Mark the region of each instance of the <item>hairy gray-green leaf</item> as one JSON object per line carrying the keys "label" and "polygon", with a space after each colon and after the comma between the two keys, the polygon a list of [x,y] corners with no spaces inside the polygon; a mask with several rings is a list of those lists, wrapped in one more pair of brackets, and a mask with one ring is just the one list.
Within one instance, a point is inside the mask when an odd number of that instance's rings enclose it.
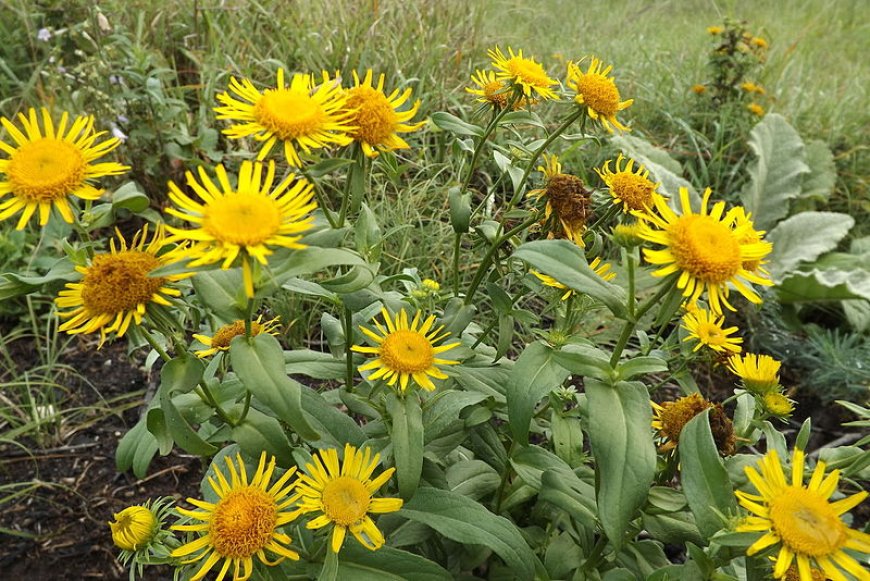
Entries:
{"label": "hairy gray-green leaf", "polygon": [[847,214],[828,212],[802,212],[788,218],[780,223],[768,233],[766,239],[774,244],[769,258],[771,275],[775,282],[780,282],[790,274],[800,263],[814,260],[822,254],[835,248],[840,240],[845,237],[856,221]]}
{"label": "hairy gray-green leaf", "polygon": [[810,170],[804,177],[802,184],[800,197],[813,199],[822,202],[826,201],[832,192],[836,182],[837,173],[833,155],[828,144],[820,140],[811,140],[806,143],[805,151],[807,164]]}
{"label": "hairy gray-green leaf", "polygon": [[804,144],[796,130],[779,114],[769,114],[751,130],[749,145],[757,157],[749,169],[750,180],[741,194],[741,200],[747,211],[751,212],[756,228],[767,229],[788,214],[790,201],[800,195],[805,174],[809,173],[810,169],[805,162],[806,157]]}

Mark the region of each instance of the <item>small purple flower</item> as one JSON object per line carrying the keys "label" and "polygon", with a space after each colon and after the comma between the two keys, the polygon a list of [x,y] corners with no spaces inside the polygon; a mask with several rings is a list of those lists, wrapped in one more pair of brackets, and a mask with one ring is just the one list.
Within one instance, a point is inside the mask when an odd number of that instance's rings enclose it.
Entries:
{"label": "small purple flower", "polygon": [[40,41],[47,42],[51,39],[52,35],[51,31],[47,28],[40,28],[37,33],[37,39]]}

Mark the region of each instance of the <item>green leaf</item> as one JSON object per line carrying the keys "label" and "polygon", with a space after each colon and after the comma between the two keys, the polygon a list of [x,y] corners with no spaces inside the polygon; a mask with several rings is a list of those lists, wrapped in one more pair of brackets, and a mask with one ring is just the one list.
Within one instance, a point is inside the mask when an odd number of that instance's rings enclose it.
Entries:
{"label": "green leaf", "polygon": [[284,367],[284,359],[283,352],[276,338],[269,334],[260,334],[249,341],[246,337],[240,336],[233,339],[230,345],[230,354],[232,367],[248,390],[304,439],[309,441],[319,439],[319,435],[310,425],[303,414],[301,403],[301,385],[287,376]]}
{"label": "green leaf", "polygon": [[804,177],[801,187],[800,197],[812,199],[822,202],[827,201],[833,191],[836,181],[837,173],[833,153],[826,142],[819,140],[812,140],[806,143],[805,151],[807,164],[810,170]]}
{"label": "green leaf", "polygon": [[422,412],[419,401],[414,393],[409,394],[404,397],[399,397],[391,393],[387,399],[387,408],[392,420],[390,436],[393,444],[393,448],[399,492],[403,499],[407,500],[414,496],[420,481],[422,471],[424,431],[422,419]]}
{"label": "green leaf", "polygon": [[771,275],[774,282],[780,282],[795,270],[800,263],[814,260],[822,254],[835,249],[840,240],[844,238],[855,223],[854,219],[846,214],[830,212],[801,212],[781,222],[767,234],[766,239],[773,243],[773,249],[769,257]]}
{"label": "green leaf", "polygon": [[617,317],[624,318],[626,311],[626,295],[624,290],[618,286],[605,281],[589,267],[582,249],[575,244],[562,240],[540,240],[522,244],[514,253],[514,257],[524,260],[537,270],[552,277],[573,290],[590,296],[600,301]]}
{"label": "green leaf", "polygon": [[667,362],[659,357],[653,356],[639,356],[628,360],[618,365],[617,372],[620,379],[627,380],[639,375],[667,371],[668,367]]}
{"label": "green leaf", "polygon": [[426,524],[444,536],[459,543],[482,545],[491,549],[505,561],[519,579],[534,579],[536,566],[543,567],[515,525],[505,518],[492,513],[480,504],[466,497],[450,491],[424,487],[418,490],[414,498],[403,507],[399,514],[410,520]]}
{"label": "green leaf", "polygon": [[756,155],[756,159],[749,169],[750,180],[741,194],[741,200],[747,211],[751,213],[756,227],[763,230],[769,229],[779,220],[788,214],[790,200],[799,197],[804,176],[811,170],[805,162],[806,157],[804,144],[796,130],[779,114],[768,114],[751,131],[749,145]]}
{"label": "green leaf", "polygon": [[446,478],[451,491],[475,500],[479,500],[495,491],[499,486],[501,479],[499,473],[486,463],[480,460],[464,460],[451,465],[447,470]]}
{"label": "green leaf", "polygon": [[573,374],[585,377],[592,377],[610,382],[615,373],[610,364],[610,357],[599,349],[591,345],[573,344],[567,344],[553,354],[555,361]]}
{"label": "green leaf", "polygon": [[851,270],[841,270],[837,268],[830,268],[822,269],[816,268],[806,272],[799,272],[787,278],[776,288],[780,302],[788,304],[807,301],[848,300],[859,298],[870,300],[870,271],[858,268]]}
{"label": "green leaf", "polygon": [[141,191],[136,183],[132,182],[127,182],[114,191],[111,202],[113,209],[126,209],[134,213],[141,212],[150,206],[150,201],[147,195]]}
{"label": "green leaf", "polygon": [[584,441],[581,420],[576,417],[565,417],[559,411],[554,409],[551,415],[551,426],[552,440],[555,454],[572,468],[576,468],[582,464],[584,459],[583,442]]}
{"label": "green leaf", "polygon": [[148,467],[151,461],[158,451],[159,446],[156,438],[148,430],[145,416],[120,439],[116,452],[116,467],[119,472],[125,472],[131,468],[138,479],[142,479],[146,476]]}
{"label": "green leaf", "polygon": [[282,253],[276,251],[274,255],[275,260],[269,260],[273,265],[272,270],[273,278],[271,282],[276,286],[280,286],[286,280],[296,276],[318,272],[334,266],[367,266],[368,264],[360,255],[350,250],[342,248],[325,248],[312,246],[307,248],[294,250],[290,252]]}
{"label": "green leaf", "polygon": [[542,472],[539,499],[565,511],[578,523],[592,530],[595,530],[597,510],[594,487],[583,481],[570,471],[549,469]]}
{"label": "green leaf", "polygon": [[367,438],[366,434],[348,414],[340,411],[328,403],[321,394],[306,386],[301,385],[301,398],[302,408],[307,420],[312,424],[323,439],[325,443],[341,449],[347,443],[360,448]]}
{"label": "green leaf", "polygon": [[457,117],[447,112],[436,112],[430,115],[431,121],[439,128],[459,136],[469,136],[482,137],[485,131],[479,126],[468,123]]}
{"label": "green leaf", "polygon": [[161,381],[159,392],[160,408],[163,412],[165,425],[173,439],[181,448],[190,453],[203,456],[212,455],[219,449],[207,442],[193,429],[177,408],[172,399],[172,395],[177,392],[186,393],[194,389],[198,384],[201,378],[205,367],[202,361],[190,356],[173,359],[166,363],[161,370]]}
{"label": "green leaf", "polygon": [[727,471],[719,455],[709,424],[709,409],[688,421],[680,433],[678,449],[680,453],[682,484],[690,508],[695,517],[696,523],[702,535],[707,539],[725,526],[717,512],[727,515],[736,513],[736,504],[734,494]]}
{"label": "green leaf", "polygon": [[417,581],[450,581],[454,577],[439,565],[421,556],[385,545],[376,551],[367,550],[354,540],[348,540],[342,548],[338,565],[338,579],[352,579],[356,581],[403,581],[410,579]]}
{"label": "green leaf", "polygon": [[481,393],[452,390],[448,390],[438,393],[435,397],[428,401],[423,412],[423,422],[425,429],[425,442],[427,443],[442,435],[450,425],[457,421],[460,416],[460,412],[467,407],[488,399],[486,395]]}
{"label": "green leaf", "polygon": [[531,445],[516,449],[510,460],[512,466],[517,473],[521,480],[536,490],[540,490],[542,486],[542,474],[548,470],[556,470],[564,472],[570,472],[570,467],[556,455],[536,445]]}
{"label": "green leaf", "polygon": [[612,544],[617,548],[621,547],[624,533],[640,508],[645,502],[655,473],[656,453],[650,430],[652,415],[647,389],[640,382],[619,382],[614,387],[589,377],[585,383],[590,418],[600,418],[588,425],[591,448],[598,466],[598,511],[604,530]]}
{"label": "green leaf", "polygon": [[331,157],[320,161],[313,165],[307,168],[307,175],[315,178],[324,176],[350,164],[354,163],[354,159],[340,158],[333,158]]}
{"label": "green leaf", "polygon": [[258,458],[263,450],[276,458],[279,466],[287,468],[295,464],[291,452],[292,446],[278,420],[250,407],[244,420],[232,428],[232,438],[247,456]]}
{"label": "green leaf", "polygon": [[247,300],[244,289],[241,270],[236,268],[230,270],[214,270],[198,273],[192,278],[192,282],[196,296],[208,307],[210,312],[227,322],[246,318]]}
{"label": "green leaf", "polygon": [[460,234],[469,232],[470,219],[472,212],[471,201],[472,203],[472,197],[470,193],[461,193],[461,189],[458,186],[449,188],[448,193],[449,212],[451,225],[455,233]]}
{"label": "green leaf", "polygon": [[541,342],[534,342],[526,348],[513,366],[507,388],[508,413],[511,429],[517,442],[523,445],[528,444],[528,434],[535,407],[540,400],[551,391],[557,389],[568,375],[568,371],[554,361],[552,348]]}

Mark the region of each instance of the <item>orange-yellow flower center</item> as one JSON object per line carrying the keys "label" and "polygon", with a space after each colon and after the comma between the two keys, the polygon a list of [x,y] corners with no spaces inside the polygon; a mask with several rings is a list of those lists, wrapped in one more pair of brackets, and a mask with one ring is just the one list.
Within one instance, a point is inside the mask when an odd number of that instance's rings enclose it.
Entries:
{"label": "orange-yellow flower center", "polygon": [[609,177],[611,192],[614,198],[621,200],[631,210],[642,210],[653,203],[653,194],[655,189],[655,185],[647,179],[641,176],[631,172],[618,172]]}
{"label": "orange-yellow flower center", "polygon": [[802,487],[786,486],[783,490],[769,501],[770,518],[773,528],[785,546],[795,553],[816,557],[829,556],[841,549],[848,539],[847,529],[829,503],[817,493]]}
{"label": "orange-yellow flower center", "polygon": [[20,146],[11,157],[6,172],[13,191],[15,195],[28,201],[44,202],[61,198],[71,193],[85,182],[87,163],[80,150],[71,143],[63,140],[45,137],[30,141]]}
{"label": "orange-yellow flower center", "polygon": [[519,83],[542,88],[546,88],[553,84],[552,80],[548,76],[542,65],[526,58],[516,56],[505,61],[504,69]]}
{"label": "orange-yellow flower center", "polygon": [[[245,335],[245,322],[242,320],[238,320],[231,323],[220,327],[215,333],[212,339],[211,347],[220,349],[229,347],[230,343],[235,336]],[[260,334],[263,328],[262,324],[252,320],[251,325],[251,334],[255,336]]]}
{"label": "orange-yellow flower center", "polygon": [[606,118],[615,116],[619,109],[620,95],[615,83],[612,79],[596,73],[579,74],[576,83],[577,92],[582,96],[584,104]]}
{"label": "orange-yellow flower center", "polygon": [[223,557],[247,559],[264,548],[272,540],[277,521],[278,509],[273,497],[257,487],[248,486],[232,490],[216,504],[210,523],[209,532],[216,553]]}
{"label": "orange-yellow flower center", "polygon": [[736,275],[742,267],[739,243],[728,227],[710,216],[692,214],[681,217],[669,227],[670,248],[678,268],[705,282],[716,284],[724,283]]}
{"label": "orange-yellow flower center", "polygon": [[208,205],[203,222],[203,229],[216,240],[240,246],[254,246],[264,243],[279,230],[281,223],[281,210],[273,199],[262,195],[245,192],[240,192],[213,199]]}
{"label": "orange-yellow flower center", "polygon": [[150,253],[136,250],[128,250],[113,254],[102,254],[95,256],[82,281],[83,287],[81,293],[83,304],[86,310],[93,315],[126,312],[136,309],[138,305],[148,303],[167,279],[160,277],[148,277],[148,273],[160,266],[159,260]]}
{"label": "orange-yellow flower center", "polygon": [[719,326],[713,323],[700,323],[697,331],[699,336],[704,343],[711,345],[722,345],[726,343],[728,338],[727,337]]}
{"label": "orange-yellow flower center", "polygon": [[347,108],[358,110],[352,118],[353,125],[358,127],[351,134],[354,139],[373,145],[385,143],[393,133],[397,121],[395,112],[389,101],[383,93],[369,86],[361,85],[348,90]]}
{"label": "orange-yellow flower center", "polygon": [[419,332],[405,329],[400,329],[387,335],[381,345],[379,355],[385,366],[390,369],[402,373],[413,373],[425,371],[432,366],[434,359],[434,350],[429,340]]}
{"label": "orange-yellow flower center", "polygon": [[258,123],[282,140],[291,140],[317,133],[323,126],[324,113],[319,103],[307,93],[285,89],[271,89],[266,91],[254,106],[253,115]]}
{"label": "orange-yellow flower center", "polygon": [[361,481],[347,476],[341,476],[326,484],[323,490],[321,499],[324,514],[332,521],[339,525],[347,527],[359,522],[367,514],[371,500],[371,494]]}
{"label": "orange-yellow flower center", "polygon": [[507,94],[504,90],[504,85],[499,81],[489,81],[482,88],[485,99],[491,103],[498,105],[501,108],[507,106]]}

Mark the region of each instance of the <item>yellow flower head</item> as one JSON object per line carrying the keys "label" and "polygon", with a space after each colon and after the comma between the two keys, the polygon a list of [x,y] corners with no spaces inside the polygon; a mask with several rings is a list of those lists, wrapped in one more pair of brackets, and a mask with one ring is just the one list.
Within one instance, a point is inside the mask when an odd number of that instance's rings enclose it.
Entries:
{"label": "yellow flower head", "polygon": [[870,535],[849,528],[840,517],[862,502],[868,494],[864,491],[834,502],[828,500],[837,489],[840,472],[835,470],[825,477],[826,466],[824,462],[817,463],[808,484],[804,486],[804,452],[796,447],[792,456],[790,481],[787,477],[776,450],[770,450],[758,463],[759,472],[755,467],[745,467],[745,473],[758,494],[735,491],[739,504],[751,513],[736,528],[736,532],[760,532],[765,533],[747,549],[748,556],[773,547],[779,547],[773,577],[782,579],[793,564],[797,565],[799,581],[813,581],[813,568],[822,569],[830,579],[844,580],[843,570],[860,580],[868,580],[867,570],[844,549],[866,553],[870,552]]}
{"label": "yellow flower head", "polygon": [[706,29],[708,34],[713,35],[718,35],[722,33],[724,29],[720,26],[711,26]]}
{"label": "yellow flower head", "polygon": [[307,523],[307,528],[317,530],[332,523],[331,550],[335,553],[339,552],[349,530],[360,543],[369,550],[376,550],[383,546],[385,538],[369,515],[395,512],[402,507],[403,501],[398,498],[373,498],[374,493],[390,479],[396,469],[390,467],[375,478],[371,478],[380,460],[380,455],[376,454],[372,457],[370,448],[359,450],[348,444],[344,447],[344,459],[340,466],[337,450],[333,448],[322,450],[305,467],[306,474],[300,474],[297,487],[298,514],[319,513],[314,519]]}
{"label": "yellow flower head", "polygon": [[331,81],[328,73],[322,71],[322,82],[318,86],[315,75],[294,74],[289,86],[285,86],[284,68],[278,70],[276,87],[260,92],[247,78],[240,81],[232,77],[228,88],[237,98],[226,92],[219,94],[216,99],[224,105],[215,109],[218,119],[238,122],[224,130],[224,134],[233,139],[248,137],[262,143],[257,159],[262,161],[269,154],[276,142],[282,142],[286,159],[290,165],[298,167],[302,164],[297,147],[307,153],[314,149],[323,148],[333,144],[343,146],[353,142],[348,133],[355,129],[350,120],[352,113],[346,106],[347,96],[337,79]]}
{"label": "yellow flower head", "polygon": [[[176,524],[170,529],[201,534],[198,538],[172,550],[171,557],[185,557],[184,564],[205,560],[190,580],[195,581],[203,578],[219,561],[224,560],[216,581],[222,581],[231,567],[234,581],[248,580],[253,572],[253,560],[255,556],[267,566],[277,565],[286,558],[298,561],[299,555],[288,547],[292,538],[278,530],[298,517],[298,511],[292,510],[295,497],[287,498],[298,482],[287,483],[297,470],[295,466],[286,471],[273,485],[269,485],[277,463],[273,456],[267,465],[265,451],[260,457],[258,466],[250,482],[241,455],[237,454],[234,462],[229,456],[224,458],[230,477],[229,482],[217,463],[213,464],[215,479],[210,476],[206,479],[219,500],[215,504],[188,497],[188,501],[200,510],[176,509],[180,514],[198,522],[191,524]],[[278,557],[276,560],[268,560],[266,551]]]}
{"label": "yellow flower head", "polygon": [[791,415],[794,410],[794,402],[783,394],[777,391],[773,391],[764,394],[761,399],[764,410],[774,416],[781,418],[785,418]]}
{"label": "yellow flower head", "polygon": [[723,328],[725,316],[717,317],[706,310],[699,309],[685,313],[682,319],[684,328],[690,333],[683,341],[697,341],[693,351],[698,351],[702,346],[706,346],[717,352],[723,353],[727,351],[738,353],[742,350],[739,344],[743,342],[742,338],[729,336],[738,331],[738,327]]}
{"label": "yellow flower head", "polygon": [[[510,85],[497,78],[495,72],[491,71],[487,71],[477,70],[471,77],[472,82],[476,85],[476,88],[466,87],[466,92],[478,96],[477,102],[487,104],[498,110],[504,109],[507,106],[510,95]],[[517,109],[522,105],[522,100],[517,100],[513,105],[512,109]]]}
{"label": "yellow flower head", "polygon": [[136,505],[128,507],[113,515],[114,521],[108,523],[110,527],[113,540],[116,546],[123,550],[134,551],[149,544],[158,530],[158,521],[154,513],[148,507]]}
{"label": "yellow flower head", "polygon": [[84,275],[80,282],[67,284],[54,301],[60,310],[57,315],[66,320],[58,329],[73,334],[101,332],[100,347],[105,341],[108,334],[113,333],[120,337],[126,333],[131,323],[140,325],[150,305],[172,306],[166,298],[179,296],[181,292],[168,284],[189,277],[192,273],[186,273],[156,277],[148,276],[153,270],[172,263],[170,254],[160,252],[166,244],[163,227],[159,224],[150,242],[146,245],[148,225],[135,234],[129,247],[121,233],[117,232],[120,248],[116,246],[114,238],[110,242],[110,252],[95,255],[87,266],[77,266],[75,270]]}
{"label": "yellow flower head", "polygon": [[762,86],[755,83],[749,82],[745,82],[740,85],[741,89],[748,93],[756,93],[762,95],[766,94],[766,90]]}
{"label": "yellow flower head", "polygon": [[562,173],[562,166],[556,155],[544,154],[544,165],[536,167],[544,174],[546,184],[544,188],[529,191],[528,195],[536,200],[545,199],[544,220],[551,237],[565,237],[580,246],[584,245],[582,235],[585,230],[586,224],[591,215],[591,192],[586,189],[582,180],[574,175]]}
{"label": "yellow flower head", "polygon": [[575,101],[580,105],[585,105],[590,117],[595,120],[599,120],[607,131],[613,133],[613,126],[624,131],[631,131],[616,119],[616,113],[627,108],[633,103],[633,99],[620,102],[620,94],[613,79],[607,77],[613,66],[603,67],[603,62],[593,57],[587,70],[584,74],[576,63],[568,62],[568,86],[576,92]]}
{"label": "yellow flower head", "polygon": [[[740,244],[754,244],[762,242],[765,231],[756,231],[751,217],[751,213],[747,213],[742,206],[738,206],[732,209],[734,216],[734,231],[739,240]],[[748,260],[743,262],[743,268],[751,272],[755,272],[767,277],[770,273],[763,266],[767,261],[758,259],[756,260]]]}
{"label": "yellow flower head", "polygon": [[766,40],[760,37],[754,37],[750,40],[750,44],[753,46],[763,50],[768,48],[769,44]]}
{"label": "yellow flower head", "polygon": [[440,283],[432,279],[424,279],[421,284],[423,288],[433,293],[437,293],[440,291],[441,287]]}
{"label": "yellow flower head", "polygon": [[614,241],[621,246],[627,247],[629,248],[643,244],[643,239],[639,236],[642,228],[640,223],[636,222],[634,223],[628,223],[618,224],[612,228]]}
{"label": "yellow flower head", "polygon": [[691,87],[692,92],[699,95],[703,94],[707,91],[707,87],[705,85],[701,84],[696,84]]}
{"label": "yellow flower head", "polygon": [[614,204],[622,204],[624,213],[633,210],[643,210],[653,205],[656,197],[661,197],[656,191],[661,184],[655,183],[648,179],[649,171],[640,163],[635,171],[634,168],[635,161],[629,158],[623,167],[619,167],[625,159],[620,152],[615,162],[615,171],[611,171],[610,164],[613,160],[608,160],[601,169],[595,168],[596,172],[608,187]]}
{"label": "yellow flower head", "polygon": [[[212,337],[200,334],[194,334],[193,338],[207,346],[209,348],[202,350],[195,351],[196,356],[202,358],[213,355],[219,351],[227,351],[233,338],[237,336],[244,336],[246,332],[245,320],[237,320],[222,326],[216,331]],[[255,336],[266,333],[274,335],[277,335],[278,317],[263,323],[261,314],[255,321],[251,321],[251,335]]]}
{"label": "yellow flower head", "polygon": [[698,393],[694,393],[671,402],[665,402],[660,405],[651,401],[653,412],[652,428],[657,431],[657,436],[663,443],[659,448],[659,452],[668,452],[675,449],[678,445],[681,431],[690,420],[705,410],[710,409],[709,419],[712,433],[717,447],[721,455],[726,456],[733,455],[735,451],[735,438],[732,421],[727,416],[721,404],[713,404]]}
{"label": "yellow flower head", "polygon": [[[530,272],[546,286],[566,291],[561,297],[562,301],[567,300],[574,292],[574,291],[551,276],[533,270]],[[589,263],[589,266],[599,277],[608,282],[616,277],[616,273],[610,271],[612,265],[609,263],[602,263],[600,257],[597,257]]]}
{"label": "yellow flower head", "polygon": [[168,227],[175,240],[190,240],[194,244],[180,253],[185,257],[192,258],[191,267],[221,262],[221,268],[228,269],[240,255],[247,297],[254,297],[252,259],[265,266],[274,246],[296,249],[306,248],[297,241],[311,228],[314,218],[308,214],[317,207],[312,200],[313,192],[311,184],[291,174],[273,188],[275,177],[275,164],[271,160],[263,177],[263,163],[244,161],[241,166],[237,188],[231,185],[225,169],[221,164],[214,169],[218,180],[217,186],[208,176],[203,168],[199,168],[199,183],[191,172],[186,172],[186,182],[201,201],[196,201],[185,193],[173,182],[169,183],[169,199],[175,205],[165,210],[170,214],[196,225],[192,230]]}
{"label": "yellow flower head", "polygon": [[493,68],[497,69],[496,78],[501,81],[521,87],[523,95],[527,98],[531,98],[533,93],[542,99],[558,99],[558,96],[551,87],[557,85],[557,81],[549,77],[543,67],[533,59],[524,57],[521,49],[515,54],[512,48],[508,47],[509,56],[505,56],[499,47],[488,50],[488,55],[492,61]]}
{"label": "yellow flower head", "polygon": [[662,266],[653,276],[667,276],[679,272],[677,283],[688,303],[694,303],[706,292],[711,311],[717,314],[722,314],[722,305],[734,311],[728,300],[730,284],[751,302],[760,303],[761,299],[747,282],[770,286],[772,282],[753,271],[747,270],[744,265],[747,261],[761,260],[771,252],[772,245],[766,242],[744,243],[734,228],[736,214],[733,210],[725,214],[725,202],[718,202],[708,211],[708,204],[711,193],[709,188],[704,192],[700,214],[692,211],[687,188],[679,188],[683,214],[677,215],[662,198],[658,198],[648,213],[633,212],[644,224],[641,235],[645,240],[666,247],[659,250],[644,249],[644,256],[650,263]]}
{"label": "yellow flower head", "polygon": [[459,342],[436,346],[438,342],[448,337],[450,332],[444,332],[444,326],[433,329],[436,316],[430,315],[421,325],[421,311],[417,312],[410,324],[404,308],[393,319],[386,309],[381,308],[386,328],[375,320],[374,324],[379,334],[365,327],[360,327],[361,331],[378,346],[353,346],[351,351],[368,354],[375,354],[376,358],[359,367],[360,371],[377,370],[367,378],[371,381],[383,378],[392,387],[398,382],[402,393],[406,392],[410,378],[419,386],[428,391],[433,391],[436,387],[429,377],[445,380],[448,376],[441,371],[438,366],[459,364],[456,360],[442,359],[437,356],[457,346]]}
{"label": "yellow flower head", "polygon": [[753,102],[746,105],[747,110],[756,116],[761,117],[765,115],[765,110],[760,104]]}
{"label": "yellow flower head", "polygon": [[731,371],[742,379],[745,388],[749,391],[756,394],[764,394],[776,390],[779,386],[779,372],[781,363],[770,356],[748,353],[742,356],[735,355],[730,358],[728,365]]}
{"label": "yellow flower head", "polygon": [[67,131],[69,114],[64,111],[56,128],[47,109],[41,108],[42,130],[36,109],[31,108],[26,116],[20,113],[18,119],[23,132],[9,119],[0,116],[0,122],[14,143],[10,145],[0,139],[0,151],[8,155],[8,159],[0,159],[0,185],[0,222],[22,212],[15,229],[22,230],[35,212],[39,210],[39,225],[46,225],[53,206],[65,222],[73,223],[74,217],[69,197],[74,196],[87,200],[97,200],[104,192],[91,184],[96,178],[123,174],[131,168],[114,162],[92,163],[117,147],[121,141],[115,137],[96,143],[106,132],[94,132],[94,117],[77,117]]}
{"label": "yellow flower head", "polygon": [[354,87],[346,90],[347,100],[345,107],[350,113],[349,122],[356,128],[348,132],[350,136],[360,144],[367,157],[376,157],[379,151],[387,151],[409,148],[409,144],[397,134],[415,131],[426,125],[426,121],[409,123],[410,119],[416,114],[420,106],[420,100],[416,101],[410,109],[399,111],[400,107],[410,98],[412,91],[409,87],[401,92],[395,88],[388,97],[384,91],[384,74],[379,75],[376,88],[373,84],[373,71],[368,69],[363,80],[353,71]]}

